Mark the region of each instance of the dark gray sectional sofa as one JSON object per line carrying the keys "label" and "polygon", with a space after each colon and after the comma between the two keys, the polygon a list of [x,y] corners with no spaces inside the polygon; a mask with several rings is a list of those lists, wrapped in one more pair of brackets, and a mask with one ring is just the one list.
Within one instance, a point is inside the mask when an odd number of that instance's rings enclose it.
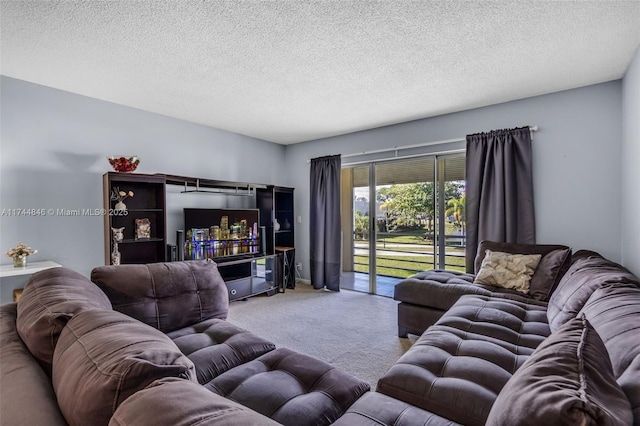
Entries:
{"label": "dark gray sectional sofa", "polygon": [[328,425],[338,419],[352,403],[369,390],[367,383],[320,360],[283,348],[227,322],[228,292],[215,264],[209,260],[180,262],[97,267],[92,272],[90,280],[67,268],[56,268],[34,274],[26,286],[19,302],[0,306],[0,422],[4,425],[232,425]]}
{"label": "dark gray sectional sofa", "polygon": [[[395,287],[394,298],[400,302],[398,309],[398,335],[405,338],[408,333],[419,335],[438,320],[461,296],[473,294],[489,296],[498,295],[507,298],[514,296],[518,299],[524,295],[517,291],[489,285],[474,283],[475,275],[455,271],[432,270],[419,273],[403,281]],[[516,244],[486,241],[482,241],[479,246],[475,263],[475,273],[479,271],[487,250],[518,254],[537,254],[543,256],[531,279],[531,285],[526,300],[547,301],[572,263],[572,253],[570,247],[563,245]]]}
{"label": "dark gray sectional sofa", "polygon": [[524,295],[472,283],[474,276],[444,271],[430,271],[399,286],[400,302],[428,310],[428,324],[417,323],[420,337],[379,381],[376,391],[370,391],[366,383],[317,359],[279,347],[226,321],[228,298],[214,264],[204,261],[95,268],[91,281],[68,269],[60,268],[35,274],[26,287],[19,303],[0,306],[0,423],[10,425],[104,424],[117,425],[265,425],[269,424],[358,426],[363,425],[623,425],[640,424],[640,281],[626,269],[592,252],[582,251],[566,258],[566,248],[547,249],[544,270],[546,286],[534,295]]}
{"label": "dark gray sectional sofa", "polygon": [[[442,271],[429,271],[396,286],[401,298],[400,306],[410,304],[430,311],[426,316],[439,316],[378,382],[376,393],[382,394],[368,403],[362,398],[336,423],[344,426],[372,424],[370,419],[378,419],[378,424],[479,425],[640,425],[640,281],[623,267],[593,252],[579,251],[573,256],[567,271],[551,286],[547,301],[472,284],[473,275]],[[412,408],[406,411],[396,410],[397,416],[389,421],[389,412],[380,408],[385,404],[390,407],[398,400]],[[442,307],[450,302],[450,309],[440,309],[427,306],[435,303]],[[406,298],[409,293],[419,296],[414,299]],[[420,280],[425,285],[420,295]],[[434,300],[424,296],[437,295]]]}

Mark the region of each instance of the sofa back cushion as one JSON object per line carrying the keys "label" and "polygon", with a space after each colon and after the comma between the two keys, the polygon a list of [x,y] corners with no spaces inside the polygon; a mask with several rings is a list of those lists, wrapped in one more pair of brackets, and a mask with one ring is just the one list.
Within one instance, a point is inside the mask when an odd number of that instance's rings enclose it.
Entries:
{"label": "sofa back cushion", "polygon": [[632,421],[631,406],[625,395],[616,382],[605,346],[596,332],[582,315],[570,321],[544,341],[531,356],[514,374],[504,386],[492,407],[486,422],[486,426],[501,425],[520,425],[524,426],[551,425],[630,425]]}
{"label": "sofa back cushion", "polygon": [[640,286],[638,279],[621,265],[603,258],[595,253],[585,256],[577,256],[577,260],[571,266],[560,282],[557,288],[551,296],[549,301],[547,314],[551,331],[555,331],[566,322],[576,316],[596,289],[604,287],[636,287]]}
{"label": "sofa back cushion", "polygon": [[226,319],[229,301],[227,288],[214,262],[210,260],[174,262],[132,265],[104,266],[94,268],[91,273],[91,280],[99,286],[107,295],[115,310],[122,312],[166,333],[212,318]]}
{"label": "sofa back cushion", "polygon": [[276,426],[280,424],[247,407],[209,391],[203,386],[193,382],[176,378],[165,378],[157,380],[147,387],[129,398],[119,406],[111,419],[109,426],[149,425],[158,426],[194,426],[217,425],[221,426],[246,425]]}
{"label": "sofa back cushion", "polygon": [[81,312],[69,321],[61,333],[53,358],[52,380],[60,409],[70,425],[107,425],[114,412],[122,402],[157,379],[165,377],[177,377],[196,381],[195,369],[193,364],[166,335],[151,327],[116,311],[102,311],[95,310]]}
{"label": "sofa back cushion", "polygon": [[634,424],[640,425],[640,288],[628,286],[620,287],[606,287],[596,289],[585,304],[580,313],[587,318],[596,330],[606,346],[612,366],[614,375],[631,403],[634,416]]}
{"label": "sofa back cushion", "polygon": [[485,240],[480,243],[475,261],[475,269],[476,275],[480,270],[487,250],[507,253],[511,254],[534,255],[538,254],[542,256],[540,261],[531,278],[529,289],[529,296],[537,300],[547,301],[562,277],[571,265],[571,251],[570,247],[563,245],[517,244],[511,243],[495,242]]}
{"label": "sofa back cushion", "polygon": [[41,362],[46,371],[50,371],[54,350],[61,331],[65,325],[73,316],[82,311],[94,309],[108,310],[112,309],[111,303],[105,294],[87,278],[77,272],[67,268],[60,267],[50,269],[33,274],[26,285],[17,306],[17,329],[18,333],[33,356]]}
{"label": "sofa back cushion", "polygon": [[17,307],[15,302],[0,306],[0,423],[4,425],[33,425],[66,426],[67,424],[59,409],[50,378],[38,364],[18,335],[16,329]]}

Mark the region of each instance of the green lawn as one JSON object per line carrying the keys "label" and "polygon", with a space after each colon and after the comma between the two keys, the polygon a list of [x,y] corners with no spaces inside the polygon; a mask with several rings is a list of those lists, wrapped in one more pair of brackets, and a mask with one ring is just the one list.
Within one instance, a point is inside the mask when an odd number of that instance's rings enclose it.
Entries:
{"label": "green lawn", "polygon": [[[420,256],[402,255],[386,255],[377,257],[377,275],[390,276],[390,277],[405,278],[425,270],[434,269],[433,256],[429,255]],[[457,256],[447,256],[446,261],[447,265],[446,269],[455,270],[464,272],[465,268],[465,258]],[[358,272],[369,273],[368,266],[369,256],[354,256],[354,269]]]}
{"label": "green lawn", "polygon": [[[434,269],[433,242],[431,239],[424,239],[426,230],[415,230],[399,233],[377,233],[376,249],[383,252],[377,255],[377,274],[391,277],[404,278],[425,270]],[[465,251],[464,247],[447,246],[446,269],[465,271]],[[368,273],[368,254],[354,256],[354,269],[358,272]],[[369,242],[365,240],[355,240],[356,249],[368,249]],[[453,238],[447,238],[447,245],[460,240]],[[447,228],[447,232],[455,232],[454,228]]]}

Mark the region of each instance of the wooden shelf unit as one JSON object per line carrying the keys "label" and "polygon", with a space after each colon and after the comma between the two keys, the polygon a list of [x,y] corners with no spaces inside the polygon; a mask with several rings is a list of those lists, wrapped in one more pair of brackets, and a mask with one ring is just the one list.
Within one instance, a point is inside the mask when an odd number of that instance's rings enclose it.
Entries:
{"label": "wooden shelf unit", "polygon": [[[154,263],[167,261],[166,198],[166,185],[183,186],[183,193],[206,192],[235,196],[255,196],[260,218],[260,225],[265,227],[264,255],[225,260],[221,259],[216,260],[229,289],[230,300],[241,299],[261,293],[271,294],[295,286],[295,242],[294,189],[271,185],[231,182],[172,175],[107,172],[103,176],[103,195],[104,207],[107,213],[104,218],[104,232],[105,264],[111,264],[111,255],[114,245],[112,228],[124,227],[124,238],[118,245],[122,264]],[[111,193],[116,187],[121,191],[133,191],[134,195],[125,199],[126,212],[115,210],[116,201],[111,200]],[[151,225],[151,238],[136,239],[136,219],[149,218]],[[279,224],[279,230],[273,226],[276,220]]]}
{"label": "wooden shelf unit", "polygon": [[[166,183],[163,176],[127,173],[109,172],[103,175],[103,200],[106,213],[104,219],[105,264],[111,264],[111,253],[113,249],[113,234],[111,228],[117,228],[124,227],[124,240],[117,244],[121,255],[121,264],[129,264],[161,262],[166,260]],[[119,211],[115,210],[116,201],[111,201],[111,193],[116,188],[126,192],[133,191],[133,197],[128,197],[123,201],[127,207],[126,211]],[[149,218],[151,226],[151,234],[149,239],[136,239],[136,224],[135,219]]]}
{"label": "wooden shelf unit", "polygon": [[[256,203],[260,213],[260,225],[265,226],[266,234],[266,254],[279,254],[283,280],[287,278],[281,285],[282,290],[295,287],[295,228],[296,218],[294,212],[294,188],[275,186],[256,189]],[[280,227],[274,226],[276,221]]]}

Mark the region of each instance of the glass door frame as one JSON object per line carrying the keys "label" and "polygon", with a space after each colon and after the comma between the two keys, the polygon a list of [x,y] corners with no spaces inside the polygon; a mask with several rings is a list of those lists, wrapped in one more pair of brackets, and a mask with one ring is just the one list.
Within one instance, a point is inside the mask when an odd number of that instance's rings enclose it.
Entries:
{"label": "glass door frame", "polygon": [[[432,249],[424,252],[433,256],[433,268],[446,269],[446,210],[447,210],[445,184],[446,171],[444,166],[446,158],[454,156],[465,155],[464,149],[450,152],[428,153],[406,157],[385,159],[358,163],[344,164],[342,169],[367,169],[368,183],[368,256],[368,282],[370,294],[377,294],[377,265],[377,241],[378,237],[377,214],[377,199],[378,185],[376,181],[376,170],[379,165],[407,161],[418,158],[433,158],[433,175],[430,179],[434,184],[432,198],[434,213],[432,218],[434,238]],[[352,180],[342,187],[343,191],[343,203],[350,202],[351,206],[349,210],[350,216],[343,221],[343,230],[348,222],[350,227],[348,237],[351,241],[348,246],[343,243],[343,249],[350,248],[348,256],[343,256],[343,264],[350,262],[350,268],[346,270],[355,272],[355,248],[354,238],[356,210],[354,205],[356,198],[355,188],[352,174]]]}
{"label": "glass door frame", "polygon": [[376,193],[375,168],[377,163],[373,163],[369,164],[369,176],[368,180],[369,184],[369,228],[368,232],[369,238],[369,294],[377,294],[377,275],[376,270],[377,266],[376,257],[377,229],[376,222],[377,218],[376,199]]}

